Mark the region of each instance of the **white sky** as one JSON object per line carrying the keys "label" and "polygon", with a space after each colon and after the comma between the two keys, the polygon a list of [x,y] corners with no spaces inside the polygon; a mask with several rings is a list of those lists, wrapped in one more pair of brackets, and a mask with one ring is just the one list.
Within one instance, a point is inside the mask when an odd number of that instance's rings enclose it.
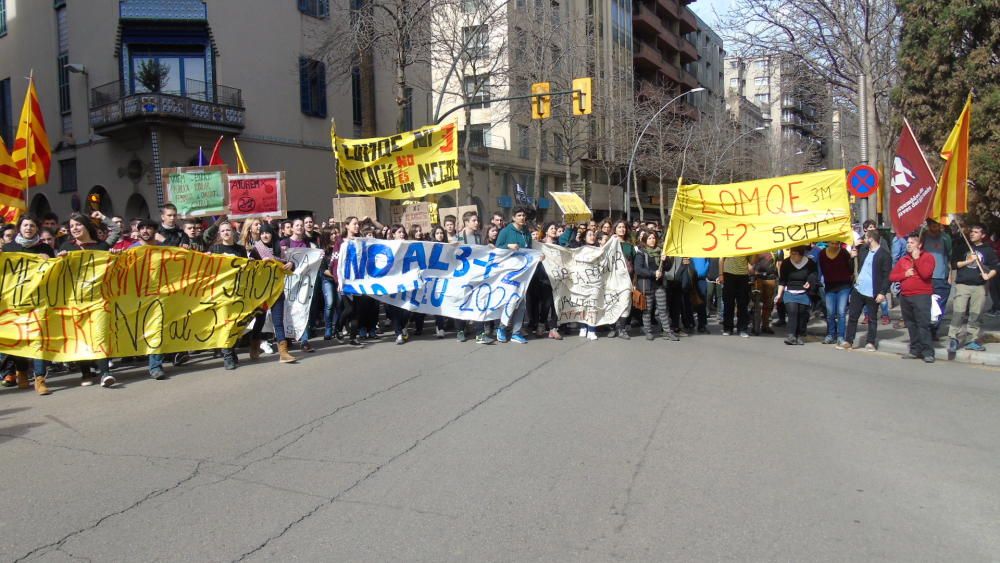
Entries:
{"label": "white sky", "polygon": [[716,12],[721,15],[728,11],[731,0],[697,0],[688,7],[699,16],[703,20],[716,29],[718,21],[715,15]]}

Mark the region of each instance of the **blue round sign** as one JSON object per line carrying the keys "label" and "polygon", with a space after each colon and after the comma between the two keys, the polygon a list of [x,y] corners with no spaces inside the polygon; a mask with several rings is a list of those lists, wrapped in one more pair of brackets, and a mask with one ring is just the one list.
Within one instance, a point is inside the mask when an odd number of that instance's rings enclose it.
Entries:
{"label": "blue round sign", "polygon": [[858,165],[850,171],[847,178],[848,190],[857,197],[866,198],[876,192],[879,181],[878,173],[872,166],[866,165]]}

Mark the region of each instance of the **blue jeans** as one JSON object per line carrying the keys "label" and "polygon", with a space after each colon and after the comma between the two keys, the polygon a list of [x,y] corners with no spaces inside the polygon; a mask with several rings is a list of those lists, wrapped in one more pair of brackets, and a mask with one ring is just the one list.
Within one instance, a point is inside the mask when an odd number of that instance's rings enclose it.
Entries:
{"label": "blue jeans", "polygon": [[163,354],[149,354],[148,357],[148,368],[151,373],[157,370],[162,370],[163,360]]}
{"label": "blue jeans", "polygon": [[[946,279],[933,278],[932,280],[933,290],[933,295],[939,296],[939,303],[941,311],[945,311],[946,305],[951,293],[951,286]],[[932,335],[936,335],[938,328],[940,327],[941,321],[944,315],[942,314],[937,321],[931,324]]]}
{"label": "blue jeans", "polygon": [[501,327],[509,327],[512,334],[520,334],[523,324],[526,311],[526,302],[523,297],[513,309],[514,310],[508,313],[509,304],[504,309],[501,316]]}
{"label": "blue jeans", "polygon": [[846,331],[846,314],[848,299],[851,292],[851,287],[847,286],[836,291],[826,291],[825,296],[825,300],[827,315],[827,336],[834,337],[838,339],[844,339]]}
{"label": "blue jeans", "polygon": [[276,341],[280,342],[285,340],[285,335],[283,319],[285,300],[284,296],[282,293],[271,307],[271,315],[274,328]]}
{"label": "blue jeans", "polygon": [[324,299],[324,310],[325,336],[329,337],[332,336],[333,328],[336,323],[338,308],[339,293],[337,291],[336,283],[333,279],[323,276],[321,285]]}

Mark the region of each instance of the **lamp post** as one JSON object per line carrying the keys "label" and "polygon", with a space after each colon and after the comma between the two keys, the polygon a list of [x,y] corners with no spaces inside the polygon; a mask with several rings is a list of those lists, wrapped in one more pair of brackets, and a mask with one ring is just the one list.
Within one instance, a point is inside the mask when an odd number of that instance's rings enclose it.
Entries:
{"label": "lamp post", "polygon": [[630,203],[631,185],[633,165],[635,156],[643,135],[656,118],[673,103],[686,95],[705,90],[702,86],[687,91],[677,96],[669,101],[658,110],[647,122],[638,136],[632,151],[627,169],[625,201],[626,217],[627,222],[631,223],[631,208]]}

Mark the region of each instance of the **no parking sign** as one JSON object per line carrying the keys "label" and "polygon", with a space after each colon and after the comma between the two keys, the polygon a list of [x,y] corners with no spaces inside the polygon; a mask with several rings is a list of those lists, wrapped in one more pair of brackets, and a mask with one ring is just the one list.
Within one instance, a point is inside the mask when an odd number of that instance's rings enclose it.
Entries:
{"label": "no parking sign", "polygon": [[852,168],[847,177],[847,187],[850,192],[857,197],[862,198],[867,198],[876,192],[879,181],[878,172],[872,166],[866,165],[859,165]]}

